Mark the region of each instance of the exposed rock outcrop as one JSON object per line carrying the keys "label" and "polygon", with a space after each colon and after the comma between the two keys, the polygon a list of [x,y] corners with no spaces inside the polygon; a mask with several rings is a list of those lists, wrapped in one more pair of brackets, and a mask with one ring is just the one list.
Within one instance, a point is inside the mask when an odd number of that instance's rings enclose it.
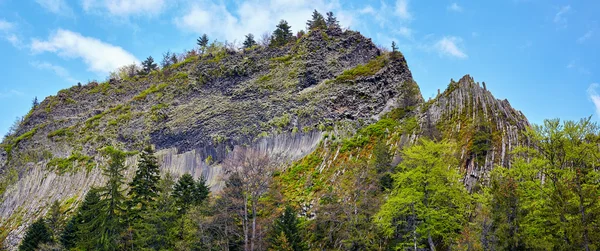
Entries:
{"label": "exposed rock outcrop", "polygon": [[[368,39],[356,32],[332,29],[325,31],[314,31],[281,48],[254,48],[238,52],[217,46],[203,55],[189,57],[184,61],[157,72],[125,79],[72,87],[46,99],[26,116],[16,133],[3,142],[0,153],[0,239],[7,247],[14,249],[22,237],[26,226],[42,215],[54,200],[60,201],[63,207],[72,210],[90,188],[105,182],[98,167],[106,161],[98,153],[100,148],[110,144],[129,151],[141,149],[145,144],[155,145],[161,170],[178,175],[189,172],[195,177],[204,177],[216,192],[222,185],[222,169],[219,163],[228,158],[233,148],[245,145],[265,152],[282,163],[301,159],[321,146],[319,172],[335,166],[342,143],[331,149],[326,146],[333,137],[322,140],[325,136],[350,137],[358,129],[392,113],[403,123],[412,118],[419,130],[399,131],[393,141],[388,142],[396,151],[420,137],[447,138],[456,140],[460,146],[466,186],[472,191],[495,165],[509,165],[509,152],[524,141],[522,133],[529,125],[522,113],[513,109],[508,102],[496,99],[468,75],[457,82],[452,81],[445,91],[432,100],[425,102],[401,53],[383,53]],[[137,160],[135,156],[128,159],[127,177],[131,178]],[[344,171],[326,170],[331,174],[330,181]],[[367,156],[362,155],[343,156],[348,159]]]}
{"label": "exposed rock outcrop", "polygon": [[[160,71],[125,79],[72,87],[46,99],[28,114],[15,134],[4,141],[0,154],[0,202],[0,225],[3,229],[0,238],[8,247],[15,248],[23,234],[25,227],[36,218],[45,215],[47,206],[57,199],[67,208],[72,208],[92,186],[103,184],[98,165],[103,165],[104,161],[98,150],[108,144],[130,151],[140,149],[149,142],[157,148],[162,170],[177,174],[188,173],[207,178],[213,189],[219,189],[221,169],[219,165],[237,145],[248,145],[267,152],[282,162],[296,160],[313,151],[321,140],[323,131],[333,128],[350,132],[377,119],[381,114],[395,107],[415,106],[422,102],[422,98],[403,57],[399,54],[392,56],[383,53],[368,39],[356,32],[333,30],[312,32],[282,48],[266,48],[258,47],[239,52],[216,46],[201,56],[190,56],[184,61]],[[129,159],[128,178],[133,172],[134,158]]]}

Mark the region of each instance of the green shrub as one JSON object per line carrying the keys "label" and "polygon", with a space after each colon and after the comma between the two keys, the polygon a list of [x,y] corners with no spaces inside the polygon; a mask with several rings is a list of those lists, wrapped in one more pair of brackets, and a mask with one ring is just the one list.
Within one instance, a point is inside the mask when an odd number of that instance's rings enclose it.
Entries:
{"label": "green shrub", "polygon": [[288,113],[284,113],[282,116],[271,119],[269,122],[270,125],[275,126],[282,129],[286,127],[290,124],[291,120],[290,116]]}
{"label": "green shrub", "polygon": [[364,65],[359,65],[352,69],[347,70],[343,72],[343,73],[336,77],[336,82],[341,82],[354,80],[360,77],[371,76],[375,74],[385,66],[388,60],[385,55],[382,55],[370,61]]}
{"label": "green shrub", "polygon": [[100,84],[99,84],[93,88],[89,91],[88,90],[88,94],[95,94],[101,92],[104,94],[107,94],[110,87],[110,86],[109,82],[105,82]]}
{"label": "green shrub", "polygon": [[69,137],[73,136],[74,133],[68,128],[63,128],[56,130],[52,132],[48,133],[47,137],[49,138],[58,137],[68,136]]}
{"label": "green shrub", "polygon": [[99,125],[99,121],[104,115],[104,113],[100,113],[86,120],[86,127],[89,128],[94,127],[98,125]]}
{"label": "green shrub", "polygon": [[47,167],[52,168],[56,171],[61,174],[67,172],[74,172],[80,170],[81,167],[85,167],[89,171],[94,168],[95,164],[92,157],[84,155],[78,152],[73,152],[70,157],[64,158],[53,158],[48,162]]}
{"label": "green shrub", "polygon": [[143,91],[139,94],[134,97],[135,100],[143,100],[149,95],[154,93],[159,92],[166,88],[168,85],[165,83],[161,83],[163,84],[153,85],[151,86],[147,89]]}
{"label": "green shrub", "polygon": [[414,117],[407,118],[407,119],[403,121],[402,126],[401,124],[402,132],[405,134],[410,134],[414,132],[414,131],[418,129],[419,125],[416,117],[412,116]]}

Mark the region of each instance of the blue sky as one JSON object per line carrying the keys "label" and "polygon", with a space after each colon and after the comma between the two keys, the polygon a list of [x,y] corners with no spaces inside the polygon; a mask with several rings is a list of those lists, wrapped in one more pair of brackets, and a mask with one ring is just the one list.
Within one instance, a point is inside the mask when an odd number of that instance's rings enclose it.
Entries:
{"label": "blue sky", "polygon": [[305,23],[313,9],[323,12],[334,11],[343,26],[360,31],[378,44],[389,46],[395,40],[404,54],[425,98],[434,96],[438,89],[445,89],[451,78],[456,80],[468,73],[477,81],[484,82],[497,98],[508,99],[515,108],[521,110],[534,123],[540,123],[546,118],[577,119],[593,115],[597,121],[600,108],[600,62],[600,25],[599,21],[600,1],[519,0],[489,1],[399,0],[377,1],[281,0],[225,1],[159,0],[0,0],[0,134],[4,135],[16,117],[27,113],[35,96],[41,99],[80,82],[85,83],[89,80],[104,80],[110,71],[120,66],[152,56],[159,59],[164,51],[180,52],[194,47],[196,37],[203,33],[221,41],[240,41],[245,33],[254,33],[258,38],[263,33],[272,31],[279,19],[287,19],[294,30],[305,29]]}

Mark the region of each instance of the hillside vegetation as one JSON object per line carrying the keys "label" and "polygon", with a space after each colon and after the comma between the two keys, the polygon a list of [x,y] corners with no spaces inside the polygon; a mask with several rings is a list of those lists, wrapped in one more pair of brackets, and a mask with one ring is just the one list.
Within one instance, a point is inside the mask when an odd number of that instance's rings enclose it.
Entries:
{"label": "hillside vegetation", "polygon": [[205,34],[198,39],[199,48],[180,55],[166,53],[160,69],[150,56],[141,66],[129,65],[115,71],[106,82],[74,86],[36,104],[3,140],[0,152],[0,243],[10,250],[442,250],[597,250],[600,242],[599,173],[596,164],[600,155],[598,126],[586,118],[578,122],[551,120],[532,127],[522,113],[512,108],[507,100],[497,100],[485,87],[467,75],[451,83],[434,98],[425,102],[402,54],[393,46],[391,52],[377,46],[357,32],[340,28],[332,12],[324,16],[315,11],[305,32],[292,35],[288,24],[282,20],[269,40],[256,42],[249,33],[242,48],[210,41]]}

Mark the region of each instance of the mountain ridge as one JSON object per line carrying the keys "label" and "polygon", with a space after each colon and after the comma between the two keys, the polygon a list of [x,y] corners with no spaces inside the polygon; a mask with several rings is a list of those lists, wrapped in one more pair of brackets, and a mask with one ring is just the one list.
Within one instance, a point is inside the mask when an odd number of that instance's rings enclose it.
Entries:
{"label": "mountain ridge", "polygon": [[[98,169],[106,161],[97,153],[104,145],[116,145],[131,152],[149,143],[157,148],[162,170],[178,174],[191,173],[196,177],[206,177],[214,190],[220,187],[220,164],[236,146],[247,145],[279,157],[284,164],[301,160],[329,142],[339,142],[338,151],[321,153],[334,161],[343,145],[341,139],[352,137],[362,128],[386,118],[399,122],[398,138],[388,141],[395,149],[397,163],[399,149],[421,137],[456,138],[462,148],[461,161],[466,173],[464,182],[471,191],[495,164],[504,165],[509,151],[523,142],[520,135],[530,124],[522,113],[513,109],[508,102],[495,99],[492,94],[467,75],[457,82],[452,81],[446,90],[430,101],[425,102],[402,54],[398,52],[385,53],[358,32],[329,29],[322,31],[312,31],[283,47],[257,47],[237,52],[218,45],[202,55],[192,55],[179,64],[142,76],[72,87],[45,99],[27,115],[14,135],[5,140],[0,155],[0,173],[4,185],[0,202],[2,236],[9,247],[15,247],[22,237],[25,228],[35,218],[45,214],[44,207],[58,199],[66,210],[72,209],[91,186],[100,184],[103,180]],[[126,176],[131,177],[136,160],[132,156],[127,162],[130,168]],[[473,149],[474,143],[481,135],[483,148]],[[348,149],[363,147],[350,145]]]}

